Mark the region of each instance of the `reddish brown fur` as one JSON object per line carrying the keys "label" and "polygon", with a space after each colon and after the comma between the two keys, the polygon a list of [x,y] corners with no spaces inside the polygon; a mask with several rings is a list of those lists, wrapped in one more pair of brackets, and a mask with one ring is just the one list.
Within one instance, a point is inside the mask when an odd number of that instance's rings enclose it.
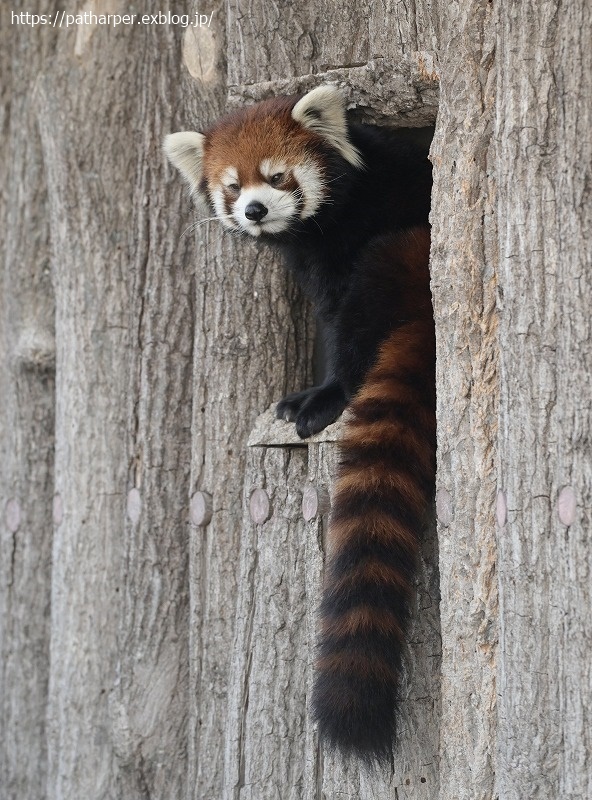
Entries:
{"label": "reddish brown fur", "polygon": [[[379,543],[390,541],[394,535],[403,542],[407,548],[412,549],[417,543],[416,539],[406,526],[401,523],[395,523],[386,513],[375,511],[370,515],[361,513],[359,517],[350,517],[346,519],[336,519],[334,510],[334,515],[330,525],[329,538],[329,547],[332,554],[341,546],[345,546],[362,531],[365,536]],[[339,502],[344,496],[334,497],[334,509],[339,508]]]}
{"label": "reddish brown fur", "polygon": [[[203,163],[204,175],[209,185],[216,185],[219,181],[221,173],[231,165],[238,170],[239,182],[243,188],[259,183],[264,179],[258,168],[262,161],[271,158],[283,160],[291,167],[305,161],[310,149],[322,141],[318,135],[295,122],[290,114],[298,98],[298,96],[274,98],[237,111],[221,120],[205,132],[204,159]],[[292,188],[287,185],[281,188]]]}
{"label": "reddish brown fur", "polygon": [[[298,97],[279,97],[232,113],[205,132],[198,189],[210,199],[226,226],[275,240],[327,328],[328,378],[322,386],[289,395],[278,403],[277,416],[295,422],[297,434],[306,439],[334,421],[363,381],[350,406],[330,525],[319,661],[312,703],[322,739],[369,760],[389,758],[395,731],[395,706],[421,527],[434,480],[435,421],[434,416],[434,341],[428,265],[430,242],[427,224],[432,171],[424,151],[382,127],[359,125],[345,120],[345,103],[328,87],[300,106],[302,125],[291,116]],[[292,194],[282,196],[284,213],[263,221],[269,209],[255,197],[277,199],[275,192],[256,190],[241,196],[241,191],[265,182]],[[280,185],[261,172],[261,164],[269,159],[287,165]],[[312,164],[316,170],[295,170],[296,165]],[[221,175],[231,167],[237,171],[236,178]],[[315,126],[325,137],[304,126]],[[307,186],[299,186],[294,171]]]}
{"label": "reddish brown fur", "polygon": [[338,636],[349,634],[354,634],[360,631],[376,630],[387,633],[392,633],[402,638],[403,633],[400,623],[394,614],[387,609],[378,609],[368,606],[361,605],[345,613],[337,620],[324,620],[322,624],[323,633]]}
{"label": "reddish brown fur", "polygon": [[[359,583],[366,581],[372,582],[378,586],[383,585],[399,585],[403,591],[410,591],[410,584],[407,578],[401,575],[400,571],[387,566],[378,560],[364,562],[351,570],[351,571],[335,581],[334,588],[340,591],[353,591]],[[415,543],[414,541],[409,545],[413,547]]]}
{"label": "reddish brown fur", "polygon": [[424,517],[431,498],[435,473],[435,342],[429,283],[429,230],[418,229],[397,240],[397,256],[393,259],[390,242],[380,248],[382,257],[389,254],[397,269],[391,294],[399,301],[395,317],[403,321],[383,343],[376,361],[350,406],[350,414],[341,448],[343,462],[338,473],[328,537],[329,549],[322,608],[320,653],[314,701],[317,716],[324,721],[324,733],[346,748],[354,730],[359,751],[377,757],[386,757],[389,738],[394,735],[394,707],[399,688],[403,644],[409,618],[409,606]]}
{"label": "reddish brown fur", "polygon": [[337,654],[332,656],[328,656],[319,660],[318,666],[327,672],[338,672],[342,671],[345,663],[350,671],[360,677],[367,678],[371,675],[380,679],[389,681],[397,679],[397,674],[395,669],[390,665],[384,661],[379,661],[365,654],[359,653],[352,653],[348,654]]}

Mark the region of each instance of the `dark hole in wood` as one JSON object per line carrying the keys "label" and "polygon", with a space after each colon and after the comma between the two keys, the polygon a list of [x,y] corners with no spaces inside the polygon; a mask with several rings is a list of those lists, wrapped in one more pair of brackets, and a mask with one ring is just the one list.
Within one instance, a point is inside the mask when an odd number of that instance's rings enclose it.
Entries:
{"label": "dark hole in wood", "polygon": [[[425,152],[427,158],[435,130],[433,126],[418,128],[396,128],[396,136],[403,142],[408,141],[412,141],[424,148]],[[325,378],[326,372],[326,356],[321,329],[317,323],[313,352],[313,380],[315,385],[321,384]]]}

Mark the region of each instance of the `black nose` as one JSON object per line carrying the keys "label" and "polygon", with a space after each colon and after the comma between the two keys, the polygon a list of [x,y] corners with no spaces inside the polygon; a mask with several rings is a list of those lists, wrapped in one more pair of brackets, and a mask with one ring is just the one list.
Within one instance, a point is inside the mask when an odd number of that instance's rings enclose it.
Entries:
{"label": "black nose", "polygon": [[244,212],[247,219],[258,222],[266,216],[269,210],[261,203],[257,201],[253,201],[247,205]]}

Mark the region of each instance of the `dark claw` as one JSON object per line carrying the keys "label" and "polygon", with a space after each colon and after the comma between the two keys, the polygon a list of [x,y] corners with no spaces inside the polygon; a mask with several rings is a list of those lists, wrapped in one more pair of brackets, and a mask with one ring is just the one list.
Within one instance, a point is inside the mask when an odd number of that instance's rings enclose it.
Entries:
{"label": "dark claw", "polygon": [[320,387],[313,387],[303,391],[291,393],[278,402],[276,408],[276,418],[289,422],[295,421],[301,408],[308,399],[317,392]]}
{"label": "dark claw", "polygon": [[308,391],[308,395],[300,405],[300,409],[295,419],[297,435],[301,438],[307,438],[320,432],[339,417],[346,405],[346,398],[342,388],[338,383],[332,382]]}

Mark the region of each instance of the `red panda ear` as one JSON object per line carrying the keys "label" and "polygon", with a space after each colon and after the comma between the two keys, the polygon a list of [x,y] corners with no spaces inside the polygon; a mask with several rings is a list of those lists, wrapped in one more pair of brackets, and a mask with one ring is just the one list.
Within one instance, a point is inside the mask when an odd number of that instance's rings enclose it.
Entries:
{"label": "red panda ear", "polygon": [[205,135],[195,132],[178,132],[166,136],[163,145],[165,153],[170,161],[180,172],[191,188],[192,192],[198,192],[203,172],[202,166]]}
{"label": "red panda ear", "polygon": [[345,101],[341,92],[333,85],[324,85],[316,88],[306,94],[297,102],[292,111],[293,119],[309,130],[313,131],[328,141],[348,162],[357,167],[363,167],[363,162],[359,152],[349,140],[345,108]]}

